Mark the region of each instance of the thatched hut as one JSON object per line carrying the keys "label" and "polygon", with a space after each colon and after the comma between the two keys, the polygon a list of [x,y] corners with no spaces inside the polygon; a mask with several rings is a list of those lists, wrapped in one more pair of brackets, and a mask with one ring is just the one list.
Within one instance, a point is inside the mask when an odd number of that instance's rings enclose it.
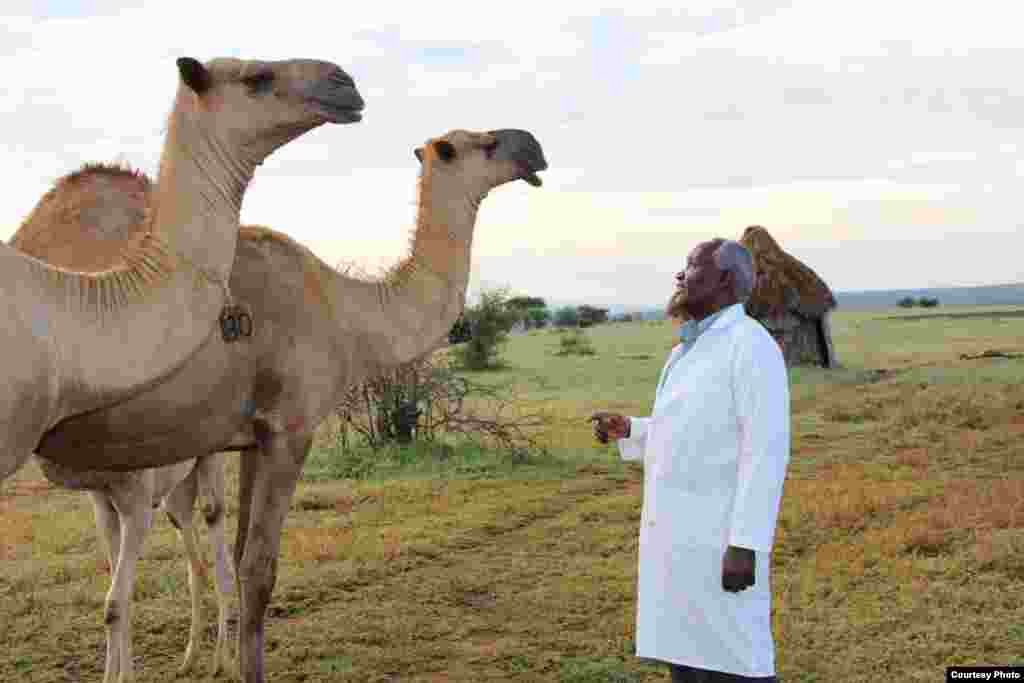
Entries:
{"label": "thatched hut", "polygon": [[757,319],[769,330],[779,343],[788,365],[817,365],[828,368],[835,367],[837,362],[830,332],[829,313],[837,307],[834,296],[823,280],[810,268],[783,250],[763,226],[749,226],[739,240],[752,254],[757,275],[754,288],[746,307],[748,314]]}

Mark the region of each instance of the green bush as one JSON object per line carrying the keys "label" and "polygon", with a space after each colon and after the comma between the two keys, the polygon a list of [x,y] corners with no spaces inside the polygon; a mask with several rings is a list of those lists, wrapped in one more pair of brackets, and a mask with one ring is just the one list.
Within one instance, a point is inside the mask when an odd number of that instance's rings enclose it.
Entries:
{"label": "green bush", "polygon": [[562,330],[559,348],[554,354],[560,356],[573,355],[592,355],[596,354],[590,339],[583,330],[577,328]]}
{"label": "green bush", "polygon": [[471,331],[471,338],[464,344],[453,349],[455,356],[465,370],[480,370],[501,367],[500,353],[507,342],[509,332],[519,317],[519,311],[506,305],[507,291],[503,289],[482,292],[479,305],[467,308],[464,314]]}

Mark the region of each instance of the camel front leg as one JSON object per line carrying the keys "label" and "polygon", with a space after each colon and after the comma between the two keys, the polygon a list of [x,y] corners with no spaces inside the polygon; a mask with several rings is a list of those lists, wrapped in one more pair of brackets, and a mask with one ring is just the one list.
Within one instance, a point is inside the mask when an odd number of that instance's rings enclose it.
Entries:
{"label": "camel front leg", "polygon": [[224,456],[220,454],[211,454],[197,459],[198,482],[203,502],[202,510],[207,525],[214,556],[215,568],[214,582],[218,605],[218,626],[213,665],[213,675],[218,674],[222,669],[236,677],[235,662],[230,653],[228,623],[231,617],[231,599],[235,569],[232,565],[229,569],[229,558],[226,547],[225,520],[226,503],[225,496]]}
{"label": "camel front leg", "polygon": [[[241,613],[242,597],[242,587],[239,571],[246,546],[251,518],[250,514],[252,503],[253,486],[258,464],[257,460],[262,457],[262,451],[248,451],[241,454],[239,466],[239,482],[238,499],[239,509],[234,550],[235,583],[237,592],[239,609]],[[236,671],[241,672],[242,666],[241,629],[239,629],[239,643],[237,651],[237,658]],[[238,622],[241,623],[241,614]]]}
{"label": "camel front leg", "polygon": [[[151,525],[153,504],[152,480],[144,477],[143,485],[111,491],[111,501],[120,518],[120,549],[114,569],[111,587],[107,597],[104,617],[108,642],[107,683],[113,683],[111,669],[117,672],[117,683],[132,683],[136,680],[134,672],[131,625],[132,595],[138,559],[141,553],[145,536]],[[117,667],[112,666],[111,654],[113,648]]]}
{"label": "camel front leg", "polygon": [[239,651],[241,676],[244,683],[264,683],[264,618],[276,581],[276,574],[282,529],[311,439],[308,435],[286,434],[268,434],[261,442],[261,452],[242,455],[247,464],[242,470],[249,473],[251,492],[248,526],[243,554],[237,568],[241,602],[241,616],[239,626]]}

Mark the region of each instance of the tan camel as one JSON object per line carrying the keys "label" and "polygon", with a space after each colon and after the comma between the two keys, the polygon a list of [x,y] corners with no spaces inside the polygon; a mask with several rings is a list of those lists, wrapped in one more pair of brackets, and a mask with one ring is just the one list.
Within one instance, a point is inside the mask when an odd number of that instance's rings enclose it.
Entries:
{"label": "tan camel", "polygon": [[[257,165],[281,145],[326,122],[356,122],[363,103],[349,76],[333,64],[310,60],[268,62],[216,59],[205,65],[189,57],[177,60],[181,81],[169,119],[156,188],[145,224],[137,226],[136,239],[123,243],[115,267],[95,274],[51,266],[0,244],[0,347],[4,352],[4,375],[0,390],[0,480],[14,472],[30,455],[44,433],[65,417],[108,406],[145,390],[180,367],[210,337],[229,295],[228,280],[236,247],[241,200]],[[41,205],[34,229],[44,231],[55,216]]]}
{"label": "tan camel", "polygon": [[[349,386],[393,366],[420,357],[439,347],[464,306],[469,274],[472,236],[479,205],[490,189],[518,179],[540,186],[536,172],[547,168],[539,142],[526,131],[503,130],[481,133],[453,131],[415,150],[422,164],[417,221],[410,254],[379,280],[343,276],[286,236],[266,228],[242,226],[230,284],[237,301],[252,314],[253,334],[232,345],[213,335],[179,372],[147,393],[108,409],[66,420],[44,436],[37,451],[41,457],[78,468],[128,469],[143,466],[163,466],[199,455],[225,450],[258,451],[240,456],[239,522],[234,555],[240,599],[239,660],[241,675],[247,683],[263,682],[264,615],[275,583],[282,525],[316,426],[332,411]],[[96,202],[138,208],[146,189],[123,170],[116,185],[135,183],[136,190],[93,195]],[[86,237],[75,220],[45,230],[57,232],[48,241],[82,245]],[[116,225],[102,230],[115,244],[124,238]],[[60,252],[74,259],[78,247]],[[33,254],[48,259],[45,248]],[[16,234],[14,245],[24,246]]]}
{"label": "tan camel", "polygon": [[[51,483],[71,489],[88,491],[92,499],[97,526],[104,540],[112,573],[112,580],[105,614],[108,630],[104,683],[134,681],[130,615],[130,602],[136,564],[155,508],[162,507],[175,527],[186,551],[191,607],[191,625],[185,655],[179,673],[186,674],[194,667],[203,633],[201,601],[206,569],[193,521],[193,509],[200,489],[204,498],[203,514],[209,530],[215,565],[214,585],[218,606],[217,636],[211,672],[214,676],[223,669],[233,671],[235,667],[228,648],[228,622],[233,579],[229,569],[225,537],[225,486],[222,454],[211,454],[164,467],[122,472],[85,471],[72,470],[37,456],[36,462]],[[120,613],[114,613],[118,605],[126,606]]]}

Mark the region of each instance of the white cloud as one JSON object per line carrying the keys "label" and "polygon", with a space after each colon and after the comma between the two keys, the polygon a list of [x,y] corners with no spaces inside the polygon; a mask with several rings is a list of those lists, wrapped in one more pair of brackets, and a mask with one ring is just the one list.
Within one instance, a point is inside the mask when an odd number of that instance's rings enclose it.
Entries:
{"label": "white cloud", "polygon": [[[715,234],[737,234],[747,223],[764,223],[794,251],[822,261],[821,274],[838,288],[882,287],[927,279],[940,259],[915,259],[912,240],[959,231],[985,233],[1005,252],[1020,253],[1024,242],[1012,219],[1021,169],[1019,138],[1024,119],[1024,84],[1005,74],[1020,58],[1018,30],[1024,10],[1006,2],[949,3],[807,0],[790,3],[703,1],[672,7],[650,1],[619,6],[589,3],[361,3],[272,12],[252,3],[175,2],[132,7],[110,0],[86,6],[65,0],[47,5],[11,0],[0,12],[0,63],[6,82],[0,93],[1,173],[6,181],[0,212],[8,236],[54,178],[89,160],[121,158],[153,174],[177,77],[173,59],[180,55],[331,59],[351,72],[367,100],[366,120],[356,125],[323,127],[279,151],[260,168],[242,217],[288,231],[333,264],[342,258],[372,267],[401,255],[413,220],[414,146],[450,128],[527,127],[541,139],[552,167],[539,191],[517,184],[492,193],[481,212],[474,258],[478,280],[502,280],[547,291],[658,302],[682,254],[693,242]],[[843,239],[843,250],[885,242],[894,262],[880,260],[869,277],[853,259],[828,255],[828,239]],[[964,278],[1020,279],[1020,267],[1008,260],[967,259]],[[623,279],[624,262],[642,264]],[[948,250],[970,248],[950,236]]]}

